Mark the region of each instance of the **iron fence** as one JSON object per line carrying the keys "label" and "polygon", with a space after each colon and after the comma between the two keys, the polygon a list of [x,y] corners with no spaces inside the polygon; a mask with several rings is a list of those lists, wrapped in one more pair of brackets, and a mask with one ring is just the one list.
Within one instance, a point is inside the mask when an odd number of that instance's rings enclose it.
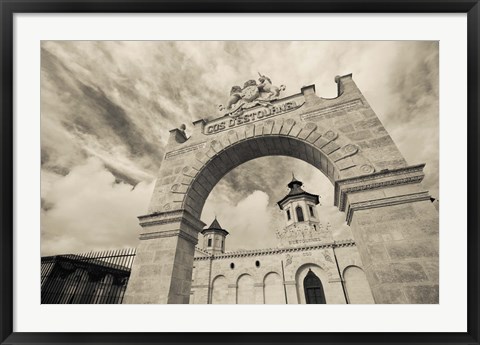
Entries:
{"label": "iron fence", "polygon": [[92,252],[84,254],[71,254],[41,257],[41,304],[121,304],[123,299],[136,253],[136,248],[123,249],[98,252]]}

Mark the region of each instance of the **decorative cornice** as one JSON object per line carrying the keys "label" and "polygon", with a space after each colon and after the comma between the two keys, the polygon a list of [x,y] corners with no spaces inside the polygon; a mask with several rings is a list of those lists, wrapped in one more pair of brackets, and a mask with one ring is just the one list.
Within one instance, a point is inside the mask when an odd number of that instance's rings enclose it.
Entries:
{"label": "decorative cornice", "polygon": [[357,245],[353,240],[344,240],[342,241],[337,241],[321,244],[299,247],[295,247],[273,248],[254,250],[233,252],[227,252],[206,257],[194,257],[194,260],[220,260],[230,258],[250,257],[254,256],[269,255],[275,255],[285,253],[296,252],[300,252],[312,250],[329,248],[334,247],[348,247]]}
{"label": "decorative cornice", "polygon": [[184,211],[185,210],[172,210],[174,211],[157,212],[146,215],[142,215],[137,217],[140,221],[143,221],[152,218],[166,217],[173,216],[181,215]]}
{"label": "decorative cornice", "polygon": [[200,232],[206,224],[194,217],[188,210],[182,209],[183,210],[178,210],[162,212],[145,215],[138,217],[141,227],[148,227],[158,225],[173,223],[183,223],[187,225]]}
{"label": "decorative cornice", "polygon": [[168,160],[179,155],[180,155],[196,151],[205,148],[207,144],[207,142],[202,142],[200,143],[180,148],[181,149],[174,150],[166,153],[164,157],[164,160]]}
{"label": "decorative cornice", "polygon": [[177,230],[161,231],[157,232],[145,233],[140,235],[140,240],[147,240],[159,238],[173,237],[177,236],[186,240],[194,244],[195,246],[198,242],[198,239],[182,230],[179,229]]}
{"label": "decorative cornice", "polygon": [[[424,177],[423,169],[425,164],[418,165],[392,170],[386,170],[368,175],[356,177],[348,179],[339,180],[335,182],[335,192],[334,205],[338,207],[340,211],[345,211],[346,205],[346,199],[348,194],[363,191],[395,186],[401,185],[418,183],[422,181]],[[399,178],[395,178],[402,175],[405,177]]]}
{"label": "decorative cornice", "polygon": [[212,254],[207,251],[201,248],[196,246],[195,249],[196,250],[199,252],[208,256],[212,256],[210,255]]}
{"label": "decorative cornice", "polygon": [[430,200],[430,194],[426,191],[421,192],[403,195],[379,199],[360,202],[352,203],[348,206],[346,219],[349,226],[353,217],[354,211],[374,208],[401,204],[421,201]]}
{"label": "decorative cornice", "polygon": [[376,179],[380,177],[386,177],[395,176],[408,173],[417,172],[422,172],[425,166],[425,162],[421,164],[413,165],[411,166],[394,169],[391,170],[387,169],[367,175],[358,176],[356,177],[337,180],[336,183],[343,185],[344,184],[350,184],[359,182],[363,182]]}

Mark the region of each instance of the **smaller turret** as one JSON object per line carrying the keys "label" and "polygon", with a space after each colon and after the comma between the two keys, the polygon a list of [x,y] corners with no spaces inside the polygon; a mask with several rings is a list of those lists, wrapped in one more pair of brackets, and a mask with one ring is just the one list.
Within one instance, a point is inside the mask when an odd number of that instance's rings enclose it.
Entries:
{"label": "smaller turret", "polygon": [[204,236],[203,249],[209,253],[214,255],[216,254],[220,254],[225,252],[225,238],[229,233],[224,229],[220,225],[218,221],[215,216],[214,220],[208,228],[205,229],[200,233]]}

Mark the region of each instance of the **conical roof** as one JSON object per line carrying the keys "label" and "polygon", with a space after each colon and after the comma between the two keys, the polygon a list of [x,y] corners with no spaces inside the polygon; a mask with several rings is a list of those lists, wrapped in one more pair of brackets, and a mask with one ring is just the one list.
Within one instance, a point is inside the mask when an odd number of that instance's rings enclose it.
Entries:
{"label": "conical roof", "polygon": [[219,223],[216,217],[215,218],[209,227],[203,229],[201,233],[203,234],[207,232],[219,232],[224,234],[225,236],[229,234],[226,230],[222,228],[222,227]]}
{"label": "conical roof", "polygon": [[219,223],[216,217],[215,218],[211,224],[208,228],[211,229],[223,229]]}
{"label": "conical roof", "polygon": [[289,200],[293,198],[305,197],[305,198],[309,199],[315,203],[315,204],[319,204],[319,196],[307,192],[301,188],[303,184],[301,181],[297,180],[293,174],[292,175],[292,180],[287,185],[290,189],[289,193],[277,203],[279,205],[280,209],[283,209],[283,205]]}

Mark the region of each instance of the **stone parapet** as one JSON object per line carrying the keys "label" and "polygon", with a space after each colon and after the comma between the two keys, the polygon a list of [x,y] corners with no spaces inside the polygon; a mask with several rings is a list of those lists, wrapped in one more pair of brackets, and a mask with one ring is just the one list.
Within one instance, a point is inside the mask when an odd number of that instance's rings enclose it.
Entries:
{"label": "stone parapet", "polygon": [[229,258],[234,258],[254,256],[269,255],[275,255],[284,253],[306,251],[335,247],[344,247],[355,246],[355,241],[351,240],[342,240],[328,243],[312,245],[308,246],[296,247],[289,247],[273,248],[253,250],[244,250],[240,251],[228,252],[207,257],[195,257],[194,260],[209,260],[207,259],[217,260]]}

